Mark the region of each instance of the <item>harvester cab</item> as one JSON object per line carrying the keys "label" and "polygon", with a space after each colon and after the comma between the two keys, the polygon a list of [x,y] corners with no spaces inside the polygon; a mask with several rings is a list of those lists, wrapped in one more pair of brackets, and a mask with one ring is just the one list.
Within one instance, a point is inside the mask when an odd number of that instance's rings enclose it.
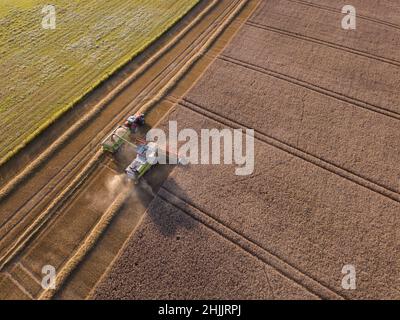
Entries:
{"label": "harvester cab", "polygon": [[150,143],[138,145],[136,151],[137,155],[133,162],[126,168],[126,173],[129,178],[137,182],[142,176],[152,168],[152,166],[156,164],[157,155],[158,149],[157,144],[151,141]]}
{"label": "harvester cab", "polygon": [[154,142],[148,142],[145,140],[132,136],[132,133],[136,132],[138,127],[144,125],[145,121],[144,113],[138,113],[128,118],[124,125],[117,128],[101,143],[104,151],[114,154],[121,149],[124,144],[130,145],[132,147],[136,150],[136,157],[132,162],[125,170],[128,177],[136,182],[154,166],[158,163],[158,157],[162,157],[162,159],[170,157],[174,157],[178,160],[178,164],[183,164],[187,163],[186,159],[180,157],[169,149],[168,147],[159,146]]}

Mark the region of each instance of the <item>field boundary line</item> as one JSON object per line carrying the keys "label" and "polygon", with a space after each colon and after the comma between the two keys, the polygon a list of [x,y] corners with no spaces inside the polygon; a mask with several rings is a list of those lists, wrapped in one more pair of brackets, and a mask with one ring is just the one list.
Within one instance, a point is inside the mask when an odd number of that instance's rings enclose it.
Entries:
{"label": "field boundary line", "polygon": [[[276,148],[300,159],[336,175],[351,182],[398,203],[400,203],[400,194],[363,177],[323,159],[301,150],[297,148],[264,133],[258,130],[254,130],[256,139],[261,142]],[[179,103],[179,105],[219,123],[232,128],[249,129],[248,127],[241,123],[232,120],[218,114],[210,111],[186,99],[185,99]]]}
{"label": "field boundary line", "polygon": [[83,169],[73,180],[51,203],[17,239],[0,259],[0,271],[20,252],[24,249],[27,244],[32,237],[37,234],[50,218],[53,214],[55,210],[59,208],[70,195],[86,180],[90,173],[100,161],[103,155],[103,150],[99,150],[92,158]]}
{"label": "field boundary line", "polygon": [[180,197],[173,192],[162,186],[158,195],[161,199],[177,208],[197,221],[204,225],[243,250],[270,266],[286,278],[294,282],[307,290],[311,293],[322,299],[345,299],[344,297],[304,272],[295,267],[284,259],[271,252],[256,242],[240,232],[228,226],[214,215],[204,211],[192,203]]}
{"label": "field boundary line", "polygon": [[[181,38],[187,34],[194,26],[202,20],[205,15],[216,6],[219,0],[213,0],[213,2],[208,6],[188,25],[175,37],[158,51],[121,83],[108,94],[85,115],[54,142],[36,159],[14,178],[4,185],[0,190],[0,202],[6,197],[20,184],[24,181],[37,169],[42,165],[75,134],[86,124],[93,119],[122,91],[130,84],[141,75],[161,57],[169,50],[179,42]],[[8,160],[0,160],[0,166],[6,162]]]}
{"label": "field boundary line", "polygon": [[31,271],[29,270],[28,269],[22,262],[23,261],[17,261],[19,262],[15,265],[19,265],[22,270],[24,270],[24,271],[33,281],[39,285],[41,285],[41,283]]}
{"label": "field boundary line", "polygon": [[[322,10],[329,11],[340,14],[341,12],[341,8],[336,9],[328,6],[323,5],[319,5],[311,2],[299,0],[286,0],[290,2],[297,3],[307,6],[317,8]],[[400,25],[395,24],[384,20],[382,20],[364,15],[357,13],[357,17],[366,20],[379,24],[387,26],[395,29],[399,29],[400,31]]]}
{"label": "field boundary line", "polygon": [[57,292],[63,285],[72,272],[79,264],[83,259],[90,251],[96,243],[100,237],[109,225],[112,220],[115,216],[121,209],[129,195],[130,190],[128,189],[121,193],[120,193],[111,205],[93,228],[89,234],[85,239],[82,245],[78,247],[78,248],[70,259],[65,263],[60,272],[57,273],[56,280],[56,289],[49,289],[45,290],[39,295],[38,300],[50,300]]}
{"label": "field boundary line", "polygon": [[253,22],[249,20],[246,25],[263,30],[269,31],[290,37],[309,42],[314,43],[345,52],[351,53],[358,56],[367,58],[389,64],[394,65],[392,66],[400,67],[400,61],[395,60],[393,59],[387,58],[349,47],[337,44],[336,43],[308,36],[278,28]]}
{"label": "field boundary line", "polygon": [[400,113],[378,106],[372,104],[361,100],[338,93],[332,90],[321,87],[316,85],[290,76],[285,74],[262,67],[234,58],[224,55],[220,55],[218,59],[240,66],[246,69],[252,70],[290,83],[301,87],[321,94],[350,104],[369,111],[381,114],[394,119],[400,120]]}

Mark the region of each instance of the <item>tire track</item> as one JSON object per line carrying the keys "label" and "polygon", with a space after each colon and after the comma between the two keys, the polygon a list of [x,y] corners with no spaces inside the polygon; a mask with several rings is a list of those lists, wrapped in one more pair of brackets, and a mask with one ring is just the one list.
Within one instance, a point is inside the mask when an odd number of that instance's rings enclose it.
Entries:
{"label": "tire track", "polygon": [[[307,1],[297,0],[286,0],[295,3],[301,4],[307,6],[316,8],[332,12],[341,14],[341,10],[326,6],[322,5],[318,5]],[[400,26],[396,24],[382,20],[374,18],[364,15],[357,13],[357,18],[359,18],[373,22],[377,24],[379,24],[387,26],[395,29],[399,29],[400,31]]]}
{"label": "tire track", "polygon": [[9,278],[12,283],[27,297],[31,300],[34,300],[34,298],[30,292],[15,279],[11,274],[7,273],[5,273],[5,276]]}
{"label": "tire track", "polygon": [[376,55],[349,47],[330,42],[316,38],[285,30],[278,28],[257,23],[248,21],[246,25],[256,28],[277,33],[283,35],[287,36],[301,40],[310,42],[328,47],[357,55],[392,65],[396,67],[400,67],[400,61],[395,60]]}
{"label": "tire track", "polygon": [[311,276],[300,270],[284,259],[271,252],[260,244],[238,231],[233,229],[225,224],[222,220],[218,219],[216,216],[204,211],[195,205],[181,198],[173,192],[162,186],[158,196],[163,200],[188,215],[192,218],[214,231],[227,240],[236,245],[264,263],[272,267],[280,273],[284,277],[296,283],[321,299],[345,299],[342,295],[326,285],[315,279]]}
{"label": "tire track", "polygon": [[85,257],[90,251],[108,226],[117,213],[120,211],[129,195],[129,191],[128,190],[118,195],[115,201],[111,205],[88,235],[82,244],[75,252],[72,257],[68,260],[57,275],[56,278],[56,289],[53,290],[51,289],[46,290],[40,294],[38,300],[48,300],[52,298],[56,293],[63,285],[71,273],[79,264]]}
{"label": "tire track", "polygon": [[[261,142],[265,143],[316,166],[332,173],[376,193],[396,202],[400,203],[400,194],[397,192],[361,176],[321,158],[296,148],[276,138],[270,136],[258,130],[254,129],[256,139]],[[178,104],[179,105],[208,118],[231,128],[248,129],[245,125],[235,120],[235,121],[227,118],[217,113],[210,111],[203,107],[190,101],[186,98]]]}
{"label": "tire track", "polygon": [[219,59],[242,67],[248,69],[270,76],[313,91],[336,99],[353,105],[362,108],[366,110],[384,115],[392,118],[400,121],[400,113],[387,109],[383,107],[377,106],[364,101],[351,97],[336,92],[302,80],[300,80],[282,73],[258,66],[251,63],[227,56],[222,54],[217,58]]}

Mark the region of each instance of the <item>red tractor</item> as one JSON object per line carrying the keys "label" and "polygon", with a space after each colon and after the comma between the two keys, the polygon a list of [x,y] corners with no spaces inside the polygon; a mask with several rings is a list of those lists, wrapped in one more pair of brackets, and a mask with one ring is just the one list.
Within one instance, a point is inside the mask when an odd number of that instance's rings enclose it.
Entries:
{"label": "red tractor", "polygon": [[127,127],[132,133],[136,133],[138,129],[138,127],[143,126],[145,123],[145,117],[143,113],[138,113],[134,115],[129,117],[125,123],[125,127]]}

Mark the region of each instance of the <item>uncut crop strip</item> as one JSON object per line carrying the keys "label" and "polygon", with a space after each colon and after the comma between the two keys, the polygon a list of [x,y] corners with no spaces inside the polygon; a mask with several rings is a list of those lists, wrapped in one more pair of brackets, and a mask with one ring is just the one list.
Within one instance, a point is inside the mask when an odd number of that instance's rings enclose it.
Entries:
{"label": "uncut crop strip", "polygon": [[[225,17],[226,21],[222,22],[212,35],[194,57],[192,57],[178,73],[174,78],[172,78],[156,97],[141,108],[141,111],[148,112],[170,89],[174,87],[181,77],[183,77],[191,67],[210,47],[218,37],[232,21],[236,16],[244,7],[247,3],[247,0],[237,5],[234,10],[229,12],[229,16]],[[27,243],[40,229],[43,225],[42,220],[47,221],[49,216],[57,206],[57,202],[65,201],[65,197],[71,195],[70,189],[76,190],[75,184],[80,184],[80,179],[74,179],[73,183],[64,190],[61,196],[58,197],[46,211],[42,213],[29,230],[32,233],[26,232],[23,235],[23,239],[19,240],[19,244],[14,245],[11,250],[8,251],[7,254],[0,259],[0,270],[19,252],[22,250]],[[89,170],[89,166],[78,175],[82,176],[86,175],[85,170]],[[95,162],[99,159],[91,159],[90,163]]]}
{"label": "uncut crop strip", "polygon": [[78,266],[81,261],[88,253],[98,240],[104,231],[108,226],[114,217],[119,211],[122,207],[125,201],[128,196],[128,190],[118,195],[116,199],[109,208],[104,214],[80,247],[76,251],[70,259],[66,263],[58,274],[55,281],[56,285],[56,289],[48,289],[42,292],[38,299],[41,300],[47,300],[51,299],[64,283],[72,271]]}
{"label": "uncut crop strip", "polygon": [[35,234],[41,230],[41,229],[51,217],[52,215],[69,196],[87,179],[91,172],[101,160],[103,153],[102,149],[95,154],[95,155],[89,162],[85,167],[64,190],[59,196],[52,201],[50,205],[24,232],[13,244],[4,255],[0,257],[0,272],[9,261],[25,247],[28,242]]}

